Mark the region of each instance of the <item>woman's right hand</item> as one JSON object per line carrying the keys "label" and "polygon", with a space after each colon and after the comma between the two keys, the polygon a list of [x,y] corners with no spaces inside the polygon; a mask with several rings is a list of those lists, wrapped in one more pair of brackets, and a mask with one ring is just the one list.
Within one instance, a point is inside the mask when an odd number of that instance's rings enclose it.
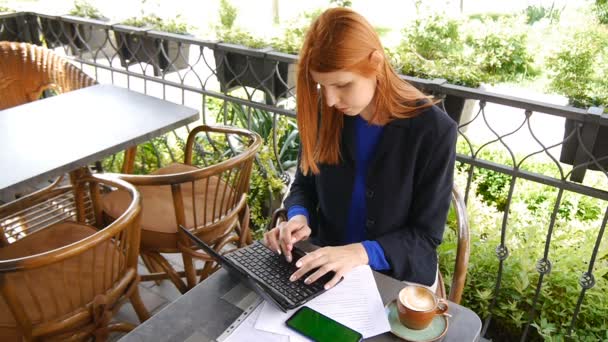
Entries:
{"label": "woman's right hand", "polygon": [[291,250],[296,242],[303,240],[309,237],[311,233],[311,229],[308,227],[306,215],[296,215],[286,222],[280,222],[277,227],[274,228],[264,234],[264,243],[271,249],[275,251],[279,254],[283,253],[285,256],[287,261],[291,263],[292,259]]}

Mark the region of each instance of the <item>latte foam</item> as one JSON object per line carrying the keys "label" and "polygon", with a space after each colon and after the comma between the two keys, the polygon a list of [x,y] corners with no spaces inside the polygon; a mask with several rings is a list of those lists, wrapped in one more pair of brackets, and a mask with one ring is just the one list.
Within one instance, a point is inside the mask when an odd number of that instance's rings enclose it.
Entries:
{"label": "latte foam", "polygon": [[425,289],[418,287],[411,286],[405,288],[400,294],[400,299],[403,304],[409,308],[413,310],[420,311],[426,311],[431,310],[436,306],[435,300],[432,294]]}

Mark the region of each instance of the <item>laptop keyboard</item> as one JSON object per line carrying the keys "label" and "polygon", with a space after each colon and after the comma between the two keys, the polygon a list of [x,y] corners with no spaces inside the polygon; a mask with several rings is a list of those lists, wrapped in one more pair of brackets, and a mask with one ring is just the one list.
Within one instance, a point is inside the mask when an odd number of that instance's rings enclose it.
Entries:
{"label": "laptop keyboard", "polygon": [[323,291],[324,279],[322,278],[309,285],[304,283],[305,276],[294,282],[289,281],[289,277],[296,271],[295,262],[291,263],[287,262],[284,257],[273,252],[259,241],[255,241],[252,245],[237,250],[226,255],[227,258],[235,262],[262,281],[265,285],[279,293],[292,303],[297,304]]}

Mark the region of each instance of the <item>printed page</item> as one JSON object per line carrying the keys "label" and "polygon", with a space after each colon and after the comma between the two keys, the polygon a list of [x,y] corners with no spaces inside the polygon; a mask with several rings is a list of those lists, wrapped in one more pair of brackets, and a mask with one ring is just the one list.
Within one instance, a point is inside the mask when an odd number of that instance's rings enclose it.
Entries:
{"label": "printed page", "polygon": [[257,320],[262,310],[263,303],[261,303],[226,339],[221,342],[231,342],[254,341],[283,342],[289,342],[290,339],[287,333],[283,335],[271,332],[259,330],[254,327]]}
{"label": "printed page", "polygon": [[[305,304],[303,304],[361,333],[363,337],[368,338],[391,330],[387,316],[370,267],[366,265],[353,269],[337,286]],[[255,325],[256,329],[282,334],[289,334],[296,338],[301,337],[286,326],[285,322],[296,310],[284,313],[271,304],[265,302],[259,317]]]}

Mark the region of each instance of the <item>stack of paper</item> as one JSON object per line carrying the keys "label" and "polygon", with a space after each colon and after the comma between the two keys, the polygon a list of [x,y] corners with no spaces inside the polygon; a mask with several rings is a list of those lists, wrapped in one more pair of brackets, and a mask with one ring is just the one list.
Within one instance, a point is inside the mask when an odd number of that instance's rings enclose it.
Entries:
{"label": "stack of paper", "polygon": [[[305,304],[307,306],[361,333],[366,338],[390,331],[390,326],[370,267],[366,265],[355,268],[334,288]],[[305,338],[286,326],[285,322],[296,310],[285,313],[269,303],[264,302],[255,309],[248,317],[229,337],[226,341],[264,340],[269,341],[309,341]]]}

